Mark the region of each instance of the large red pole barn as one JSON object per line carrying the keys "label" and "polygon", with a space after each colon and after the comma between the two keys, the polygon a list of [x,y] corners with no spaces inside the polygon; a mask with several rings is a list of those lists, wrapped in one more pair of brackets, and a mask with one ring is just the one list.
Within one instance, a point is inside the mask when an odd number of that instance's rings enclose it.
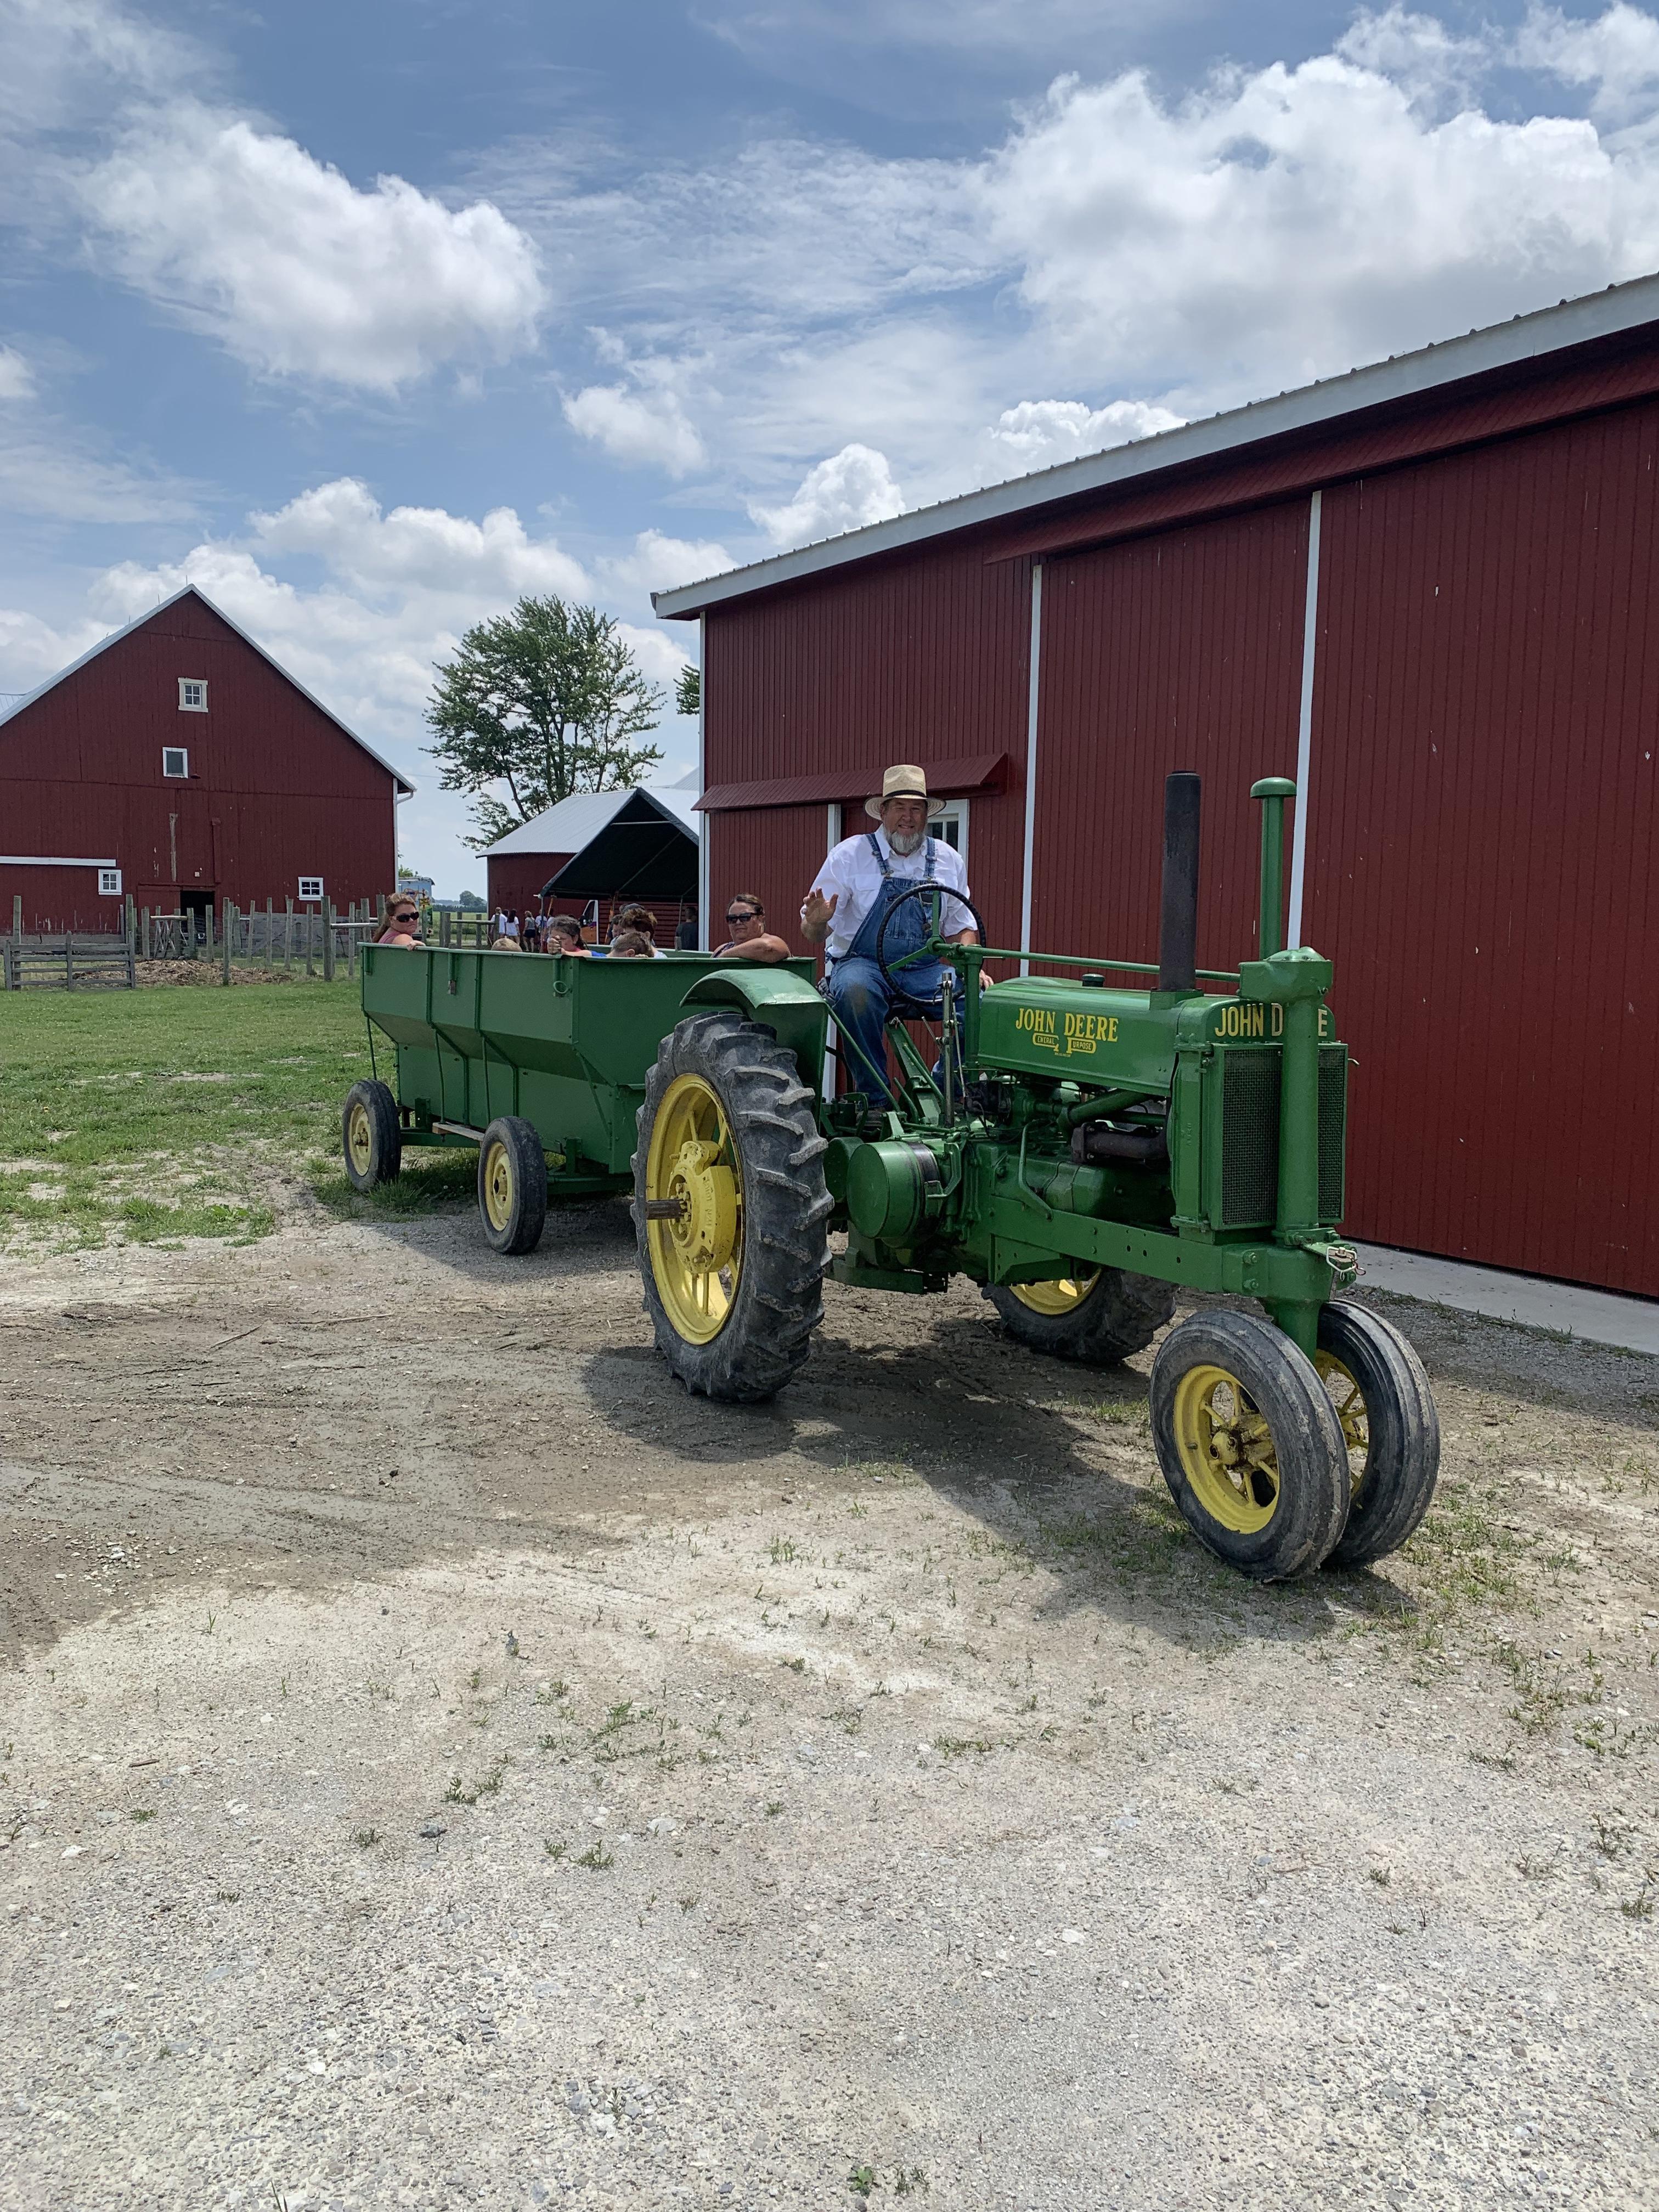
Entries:
{"label": "large red pole barn", "polygon": [[1659,1296],[1659,278],[1650,278],[656,596],[659,615],[702,620],[705,921],[736,888],[755,888],[787,930],[829,843],[866,825],[861,802],[891,760],[924,765],[998,944],[1145,959],[1155,953],[1161,782],[1174,768],[1205,777],[1200,961],[1224,968],[1252,953],[1257,844],[1250,782],[1269,773],[1298,780],[1291,927],[1335,962],[1334,1012],[1353,1050],[1348,1231],[1383,1244]]}
{"label": "large red pole barn", "polygon": [[18,896],[27,933],[118,931],[125,897],[157,911],[205,913],[228,898],[243,908],[331,900],[340,908],[394,887],[397,805],[413,787],[195,588],[188,586],[19,702],[0,722],[0,928],[9,928]]}

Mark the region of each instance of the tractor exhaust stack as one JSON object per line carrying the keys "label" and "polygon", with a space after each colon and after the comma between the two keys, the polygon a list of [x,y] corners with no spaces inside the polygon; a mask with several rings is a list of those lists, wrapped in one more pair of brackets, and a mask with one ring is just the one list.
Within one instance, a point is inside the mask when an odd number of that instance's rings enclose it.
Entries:
{"label": "tractor exhaust stack", "polygon": [[1201,779],[1196,773],[1177,770],[1166,778],[1158,990],[1159,994],[1190,994],[1196,990],[1195,954],[1199,873]]}

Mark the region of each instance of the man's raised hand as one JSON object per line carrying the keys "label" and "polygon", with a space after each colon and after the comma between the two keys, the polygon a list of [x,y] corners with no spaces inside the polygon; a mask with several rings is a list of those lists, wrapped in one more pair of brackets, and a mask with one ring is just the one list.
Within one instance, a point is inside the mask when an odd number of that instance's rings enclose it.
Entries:
{"label": "man's raised hand", "polygon": [[838,893],[827,897],[815,887],[808,892],[801,908],[802,933],[809,943],[821,944],[827,936],[838,903]]}

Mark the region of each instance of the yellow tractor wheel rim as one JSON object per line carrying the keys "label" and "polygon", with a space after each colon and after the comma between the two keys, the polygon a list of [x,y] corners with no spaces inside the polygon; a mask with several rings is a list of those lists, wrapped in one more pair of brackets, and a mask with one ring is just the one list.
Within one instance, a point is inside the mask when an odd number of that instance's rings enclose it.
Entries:
{"label": "yellow tractor wheel rim", "polygon": [[353,1104],[348,1118],[347,1143],[350,1161],[359,1175],[367,1176],[370,1170],[373,1148],[373,1129],[367,1107],[360,1101]]}
{"label": "yellow tractor wheel rim", "polygon": [[1098,1270],[1085,1275],[1053,1281],[1012,1285],[1013,1295],[1030,1310],[1041,1316],[1056,1317],[1071,1314],[1091,1292],[1098,1279]]}
{"label": "yellow tractor wheel rim", "polygon": [[744,1212],[741,1176],[734,1139],[719,1096],[701,1076],[685,1074],[669,1085],[654,1120],[646,1165],[646,1198],[652,1204],[673,1206],[675,1212],[647,1219],[647,1245],[657,1291],[673,1328],[688,1342],[708,1342],[724,1328],[736,1298],[742,1263]]}
{"label": "yellow tractor wheel rim", "polygon": [[1253,1534],[1266,1528],[1278,1508],[1281,1480],[1271,1428],[1241,1381],[1215,1364],[1199,1364],[1188,1370],[1177,1384],[1174,1408],[1175,1436],[1182,1468],[1196,1500],[1209,1517],[1233,1534]]}
{"label": "yellow tractor wheel rim", "polygon": [[497,1140],[490,1144],[484,1156],[483,1188],[485,1209],[490,1225],[499,1233],[505,1233],[511,1225],[514,1199],[514,1170],[511,1154],[506,1144]]}
{"label": "yellow tractor wheel rim", "polygon": [[1350,1370],[1332,1354],[1321,1350],[1315,1354],[1315,1366],[1331,1398],[1341,1427],[1351,1473],[1351,1498],[1358,1494],[1363,1483],[1369,1459],[1369,1417],[1360,1385]]}

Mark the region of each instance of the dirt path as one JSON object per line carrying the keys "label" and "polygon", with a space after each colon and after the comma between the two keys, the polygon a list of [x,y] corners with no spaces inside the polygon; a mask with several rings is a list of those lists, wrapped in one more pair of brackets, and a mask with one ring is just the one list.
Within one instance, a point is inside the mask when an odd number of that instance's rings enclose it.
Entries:
{"label": "dirt path", "polygon": [[15,1273],[0,1289],[1,1955],[10,2031],[0,2050],[0,2164],[15,2205],[837,2205],[903,2195],[980,2208],[1659,2204],[1654,1913],[1659,1907],[1659,1370],[1651,1364],[1401,1309],[1433,1372],[1448,1439],[1442,1500],[1411,1549],[1376,1574],[1255,1589],[1209,1561],[1170,1510],[1149,1450],[1141,1371],[1082,1375],[1017,1352],[965,1285],[935,1303],[836,1293],[806,1376],[767,1410],[687,1402],[651,1354],[620,1206],[566,1215],[529,1262],[490,1260],[466,1219],[340,1227],[294,1205],[289,1226],[252,1248],[100,1252]]}

